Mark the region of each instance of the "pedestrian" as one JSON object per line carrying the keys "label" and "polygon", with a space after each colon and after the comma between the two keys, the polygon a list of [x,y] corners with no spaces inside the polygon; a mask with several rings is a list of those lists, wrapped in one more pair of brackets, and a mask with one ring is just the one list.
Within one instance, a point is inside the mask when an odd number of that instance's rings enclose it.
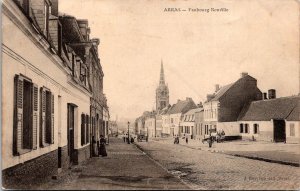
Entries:
{"label": "pedestrian", "polygon": [[188,137],[186,135],[186,144],[188,144]]}
{"label": "pedestrian", "polygon": [[209,139],[208,140],[209,148],[213,147],[212,146],[213,140],[213,136],[210,135]]}
{"label": "pedestrian", "polygon": [[100,142],[99,153],[99,157],[101,154],[102,157],[106,157],[107,156],[106,147],[105,149],[106,142],[105,137],[104,139],[103,135],[100,135]]}

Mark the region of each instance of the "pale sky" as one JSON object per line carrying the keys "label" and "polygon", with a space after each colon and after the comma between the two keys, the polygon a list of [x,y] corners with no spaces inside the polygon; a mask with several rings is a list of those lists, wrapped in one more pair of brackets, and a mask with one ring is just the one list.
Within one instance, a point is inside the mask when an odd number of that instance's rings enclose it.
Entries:
{"label": "pale sky", "polygon": [[[170,90],[170,104],[175,103],[179,99],[190,97],[197,103],[205,101],[206,95],[213,92],[216,84],[225,85],[236,81],[240,76],[240,72],[246,72],[258,80],[258,86],[263,93],[270,89],[276,89],[277,97],[295,95],[299,93],[299,5],[296,0],[226,0],[138,0],[59,0],[59,11],[74,16],[78,19],[88,19],[91,30],[91,37],[100,38],[99,54],[104,73],[104,92],[107,96],[111,119],[119,118],[135,118],[141,115],[143,111],[155,108],[155,90],[159,82],[160,64],[162,59],[164,64],[165,78]],[[189,8],[209,9],[214,8],[227,8],[229,12],[188,12]],[[164,8],[179,8],[188,10],[179,12],[165,12]]]}

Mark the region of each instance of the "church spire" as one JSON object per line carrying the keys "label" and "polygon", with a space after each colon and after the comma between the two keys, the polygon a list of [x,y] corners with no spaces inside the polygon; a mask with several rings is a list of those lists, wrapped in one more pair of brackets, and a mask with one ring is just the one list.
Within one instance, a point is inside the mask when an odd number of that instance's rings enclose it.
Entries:
{"label": "church spire", "polygon": [[159,84],[163,84],[164,85],[165,84],[164,73],[163,65],[163,61],[161,59],[161,69],[160,76],[160,80]]}

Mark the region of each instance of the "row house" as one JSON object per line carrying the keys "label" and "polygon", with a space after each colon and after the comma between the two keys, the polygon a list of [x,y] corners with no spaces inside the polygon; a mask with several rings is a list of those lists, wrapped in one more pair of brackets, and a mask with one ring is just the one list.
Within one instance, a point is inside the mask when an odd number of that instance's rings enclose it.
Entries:
{"label": "row house", "polygon": [[257,84],[257,80],[251,76],[246,73],[242,73],[240,79],[233,83],[220,88],[219,89],[219,85],[216,85],[216,89],[214,93],[207,95],[207,101],[203,104],[204,114],[204,128],[206,133],[210,129],[223,130],[228,138],[236,138],[239,134],[237,121],[238,117],[244,106],[248,104],[253,101],[262,99],[262,92],[258,89]]}
{"label": "row house", "polygon": [[[2,0],[2,20],[3,28],[2,57],[3,61],[2,68],[4,72],[2,76],[3,83],[2,104],[3,115],[2,126],[2,174],[3,186],[7,188],[16,182],[25,183],[52,175],[56,175],[60,171],[67,168],[71,165],[80,163],[91,156],[91,142],[92,132],[95,132],[94,127],[97,123],[94,119],[95,115],[91,111],[91,98],[95,98],[99,102],[98,109],[98,119],[103,119],[103,113],[102,108],[106,108],[106,121],[109,116],[105,96],[101,93],[103,89],[103,75],[97,49],[97,40],[89,39],[89,30],[86,20],[82,21],[70,16],[62,16],[58,14],[58,0]],[[98,128],[103,123],[99,122]],[[92,73],[98,72],[98,76]],[[93,68],[94,64],[98,69]]]}
{"label": "row house", "polygon": [[167,128],[169,129],[170,135],[171,136],[177,136],[181,134],[179,130],[180,122],[184,116],[182,115],[191,109],[193,109],[197,107],[193,100],[192,99],[187,97],[186,100],[178,100],[177,103],[172,105],[169,109],[167,113],[168,116],[169,114],[169,125]]}
{"label": "row house", "polygon": [[170,120],[168,113],[168,112],[171,107],[170,103],[169,105],[168,105],[160,111],[159,115],[161,116],[161,130],[162,128],[161,136],[164,137],[168,137],[170,134],[170,130],[169,126]]}
{"label": "row house", "polygon": [[184,136],[184,137],[188,137],[192,139],[195,139],[198,134],[198,127],[196,128],[195,124],[195,120],[196,112],[199,112],[203,110],[203,108],[195,108],[190,110],[185,113],[184,114],[182,119],[180,123],[180,134]]}
{"label": "row house", "polygon": [[157,137],[156,136],[156,113],[157,112],[153,111],[151,112],[150,113],[150,114],[146,116],[145,123],[145,129],[149,138]]}
{"label": "row house", "polygon": [[145,111],[142,116],[138,117],[135,121],[135,134],[140,135],[145,135],[147,134],[147,130],[145,125],[145,121],[148,115],[149,117],[150,113],[151,112]]}
{"label": "row house", "polygon": [[200,108],[196,110],[194,116],[195,114],[195,120],[193,136],[194,139],[200,140],[206,136],[204,135],[208,135],[209,134],[208,130],[204,128],[204,110],[202,106],[201,108]]}
{"label": "row house", "polygon": [[[71,65],[68,67],[79,67],[77,74],[76,71],[73,75],[81,77],[77,78],[89,89],[91,90],[90,103],[90,120],[82,120],[82,123],[90,123],[91,129],[91,139],[94,139],[99,145],[100,135],[107,137],[108,133],[108,124],[109,116],[108,111],[107,100],[103,92],[103,81],[104,75],[100,61],[98,53],[98,47],[100,43],[100,40],[96,38],[91,40],[89,37],[90,33],[90,29],[88,25],[88,21],[83,19],[76,19],[75,17],[67,15],[60,15],[59,20],[62,26],[63,43],[68,45],[81,59],[76,60],[77,65]],[[93,152],[92,147],[90,147],[81,152],[83,157],[88,156],[87,152]],[[99,155],[96,153],[91,153],[91,155]],[[68,57],[72,58],[71,55]]]}
{"label": "row house", "polygon": [[[258,140],[276,142],[296,143],[300,143],[300,130],[299,132],[300,124],[300,96],[294,96],[277,98],[273,96],[269,96],[269,99],[265,99],[251,102],[249,105],[245,106],[239,117],[238,121],[239,127],[239,132],[243,139]],[[275,90],[269,90],[269,95],[275,95]]]}

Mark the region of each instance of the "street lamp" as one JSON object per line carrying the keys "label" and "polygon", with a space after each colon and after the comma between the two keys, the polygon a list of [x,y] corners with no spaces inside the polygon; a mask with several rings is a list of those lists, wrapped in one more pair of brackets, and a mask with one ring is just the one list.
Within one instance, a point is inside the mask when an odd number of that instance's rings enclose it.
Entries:
{"label": "street lamp", "polygon": [[128,120],[128,139],[127,143],[130,144],[129,135],[129,126],[130,122]]}

